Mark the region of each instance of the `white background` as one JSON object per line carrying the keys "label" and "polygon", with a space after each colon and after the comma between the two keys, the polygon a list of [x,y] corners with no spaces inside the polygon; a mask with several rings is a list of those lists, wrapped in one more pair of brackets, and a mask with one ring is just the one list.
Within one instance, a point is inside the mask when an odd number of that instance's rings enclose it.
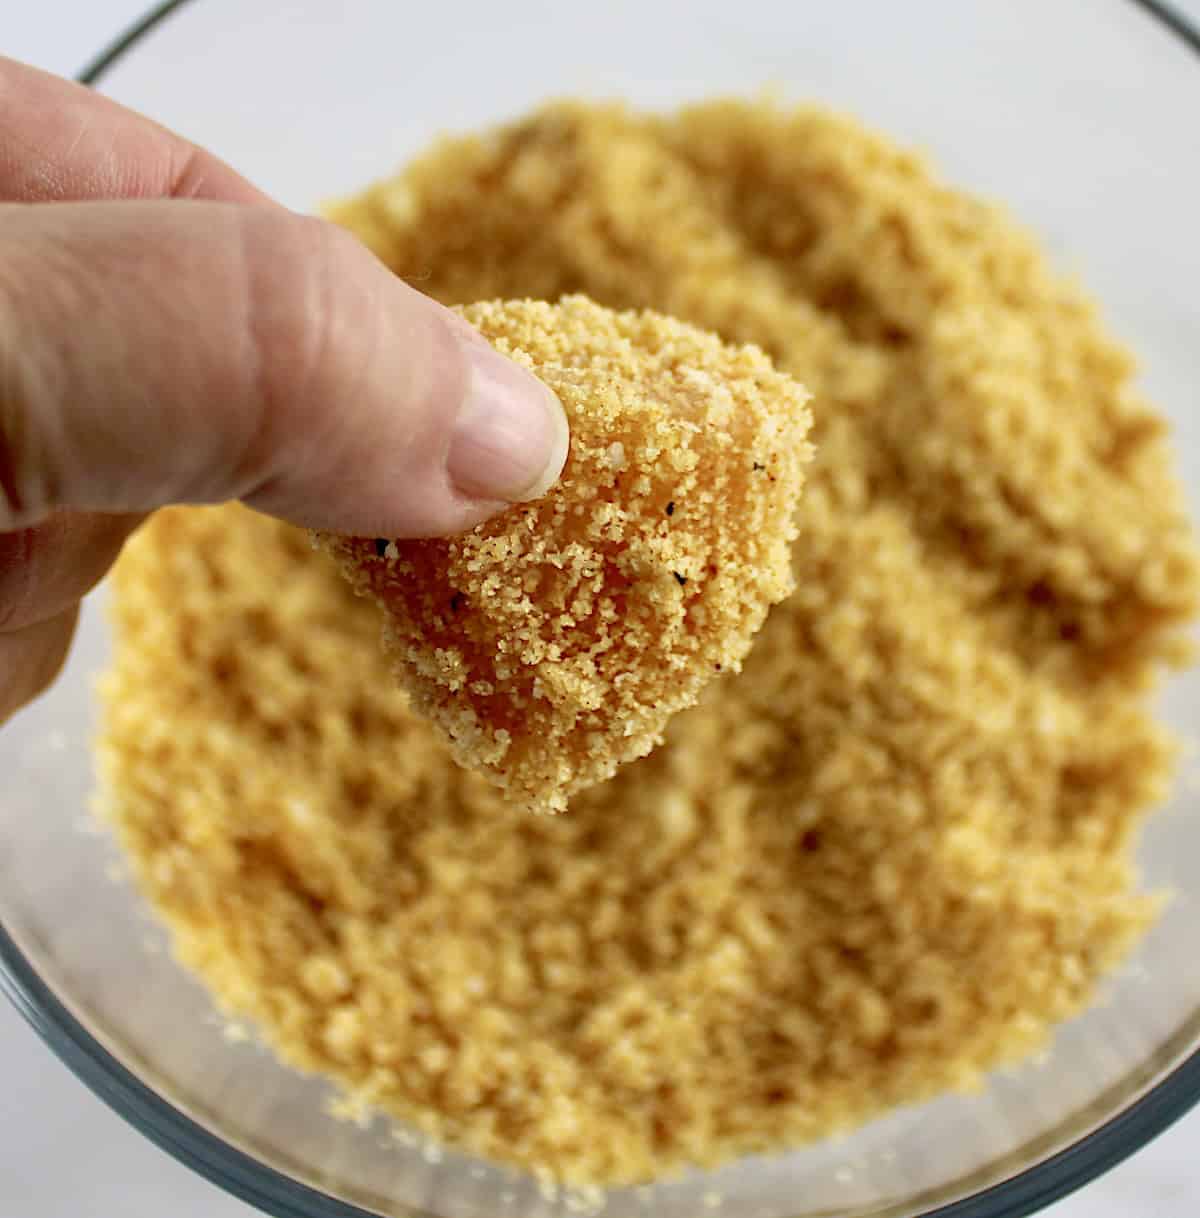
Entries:
{"label": "white background", "polygon": [[[249,1218],[254,1211],[219,1192],[145,1141],[77,1083],[6,1004],[0,1001],[0,1218],[163,1218]],[[1046,1213],[1048,1218],[1191,1218],[1200,1213],[1200,1115],[1188,1117],[1130,1161]],[[143,13],[147,0],[38,0],[36,5],[0,0],[0,52],[66,75],[76,72],[115,32]],[[1180,6],[1200,19],[1200,0],[1179,0]],[[1097,5],[1116,5],[1118,0],[1094,0]]]}

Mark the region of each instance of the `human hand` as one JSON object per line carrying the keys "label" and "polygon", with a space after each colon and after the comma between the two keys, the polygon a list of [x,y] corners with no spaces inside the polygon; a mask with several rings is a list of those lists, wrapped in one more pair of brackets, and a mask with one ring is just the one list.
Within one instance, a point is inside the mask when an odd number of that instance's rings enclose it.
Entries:
{"label": "human hand", "polygon": [[567,452],[567,422],[556,397],[441,306],[411,289],[335,226],[284,210],[207,152],[85,89],[0,57],[0,722],[53,680],[67,652],[81,598],[108,569],[125,539],[147,512],[172,502],[207,503],[233,499],[302,525],[365,535],[410,537],[460,532],[513,502],[534,498],[556,481]]}

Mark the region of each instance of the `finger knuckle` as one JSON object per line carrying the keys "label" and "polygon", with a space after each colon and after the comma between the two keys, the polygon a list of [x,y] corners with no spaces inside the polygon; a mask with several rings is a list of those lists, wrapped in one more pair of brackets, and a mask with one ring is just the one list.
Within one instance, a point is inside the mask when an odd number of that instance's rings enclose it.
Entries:
{"label": "finger knuckle", "polygon": [[[53,343],[46,341],[39,320],[38,301],[54,297],[56,274],[43,274],[10,242],[0,241],[0,533],[13,530],[38,521],[53,500],[56,471],[47,448],[46,433],[52,429],[62,371],[54,356]],[[35,293],[33,283],[41,284]]]}
{"label": "finger knuckle", "polygon": [[250,382],[247,395],[252,407],[252,423],[247,429],[236,465],[239,481],[249,490],[271,476],[278,451],[294,447],[283,431],[315,422],[319,414],[310,403],[319,396],[331,355],[336,287],[322,245],[329,240],[320,221],[297,217],[282,223],[276,215],[247,217],[242,256],[245,362]]}
{"label": "finger knuckle", "polygon": [[366,253],[350,234],[325,221],[306,217],[287,217],[263,213],[253,219],[244,258],[245,328],[256,420],[237,466],[247,495],[276,477],[280,454],[293,454],[319,446],[345,426],[345,409],[359,397],[383,326],[372,290],[373,276],[363,273]]}

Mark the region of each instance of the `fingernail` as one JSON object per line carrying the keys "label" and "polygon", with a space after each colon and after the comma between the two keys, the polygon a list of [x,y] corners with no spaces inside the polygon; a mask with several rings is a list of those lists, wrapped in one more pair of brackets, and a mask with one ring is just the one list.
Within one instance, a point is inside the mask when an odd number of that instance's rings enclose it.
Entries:
{"label": "fingernail", "polygon": [[474,498],[522,502],[540,497],[558,478],[566,461],[569,439],[566,417],[558,397],[535,377],[485,343],[463,341],[462,347],[471,368],[467,393],[456,420],[447,458],[447,471],[459,493]]}

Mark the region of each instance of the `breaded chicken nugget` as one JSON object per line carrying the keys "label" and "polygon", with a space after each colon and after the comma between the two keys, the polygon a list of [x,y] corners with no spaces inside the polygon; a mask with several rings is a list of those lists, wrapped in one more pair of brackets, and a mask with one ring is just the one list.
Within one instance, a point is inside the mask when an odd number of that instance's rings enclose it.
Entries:
{"label": "breaded chicken nugget", "polygon": [[717,675],[738,669],[769,609],[792,590],[789,550],[805,464],[810,458],[808,393],[755,347],[726,345],[713,335],[653,312],[615,313],[577,295],[555,304],[527,301],[482,303],[460,310],[497,348],[534,372],[560,396],[571,423],[571,450],[560,482],[539,501],[514,507],[460,537],[424,540],[322,538],[357,590],[373,597],[385,612],[385,644],[418,708],[447,732],[460,762],[489,776],[514,801],[536,811],[560,811],[573,793],[610,777],[621,764],[650,752],[672,714],[694,703],[703,687]]}

